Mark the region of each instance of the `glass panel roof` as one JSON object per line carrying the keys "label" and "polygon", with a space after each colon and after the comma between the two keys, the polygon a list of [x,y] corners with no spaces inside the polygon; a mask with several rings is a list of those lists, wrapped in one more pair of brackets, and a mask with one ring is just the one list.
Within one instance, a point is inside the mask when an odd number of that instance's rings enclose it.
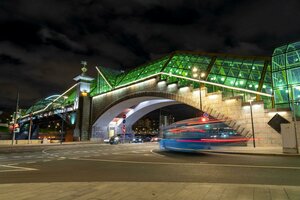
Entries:
{"label": "glass panel roof", "polygon": [[[210,62],[211,58],[207,56],[199,56],[184,54],[177,54],[172,57],[172,58],[168,63],[166,67],[163,71],[163,72],[185,77],[193,77],[193,73],[198,73],[205,72],[207,71],[207,68]],[[198,69],[194,72],[193,71],[193,69]]]}
{"label": "glass panel roof", "polygon": [[275,49],[273,53],[273,56],[286,53],[291,51],[300,50],[300,41],[295,42],[291,43],[290,43],[286,45],[281,46],[276,48]]}
{"label": "glass panel roof", "polygon": [[[38,101],[32,106],[28,109],[26,110],[25,114],[29,114],[45,108],[48,104],[52,102],[61,95],[53,95],[51,96],[50,96],[44,99]],[[60,98],[54,102],[52,106],[53,107],[60,107],[64,102],[64,99],[62,98]],[[65,102],[66,102],[70,99],[68,98]]]}
{"label": "glass panel roof", "polygon": [[[94,96],[116,89],[114,88],[124,86],[151,76],[158,76],[169,83],[177,82],[179,87],[189,86],[193,83],[194,87],[200,86],[198,82],[185,79],[186,78],[194,78],[193,75],[194,74],[193,69],[197,67],[198,79],[201,72],[205,72],[205,76],[200,78],[209,82],[222,84],[233,87],[238,88],[248,89],[253,91],[257,91],[259,87],[259,83],[262,83],[262,87],[261,91],[270,94],[272,90],[272,83],[271,68],[269,64],[264,80],[261,82],[262,72],[264,68],[264,63],[270,60],[268,57],[233,56],[224,54],[212,54],[206,53],[184,52],[179,51],[142,65],[138,67],[125,72],[118,71],[102,67],[98,67],[103,76],[99,75],[91,84],[91,96]],[[27,114],[35,110],[39,110],[44,108],[58,96],[43,99],[27,110]],[[76,93],[76,88],[75,88],[68,92],[68,98],[65,103],[69,104],[75,101]],[[48,108],[60,107],[63,102],[59,99]],[[278,48],[274,52],[284,52],[286,45]],[[293,48],[300,48],[300,43],[294,43]],[[207,88],[212,85],[206,84]],[[162,72],[167,74],[159,74]]]}
{"label": "glass panel roof", "polygon": [[115,86],[119,86],[127,84],[140,79],[147,78],[145,77],[158,73],[159,71],[160,73],[163,68],[169,57],[169,56],[144,65],[143,65],[137,68],[131,70],[126,73],[123,78],[120,79]]}
{"label": "glass panel roof", "polygon": [[[176,52],[175,54],[171,54],[162,58],[140,66],[122,74],[116,74],[109,76],[110,73],[103,73],[114,87],[119,87],[162,72],[172,75],[193,78],[193,68],[197,68],[197,73],[206,72],[207,81],[212,82],[219,83],[239,88],[243,88],[257,91],[264,66],[264,62],[269,58],[264,58],[237,56],[231,57],[230,55],[220,54],[209,54],[201,53],[199,54],[191,52]],[[180,83],[180,86],[184,86],[184,84],[190,84],[190,82],[179,78],[166,75],[160,75],[162,79],[166,79],[168,83],[175,82]],[[271,77],[269,72],[267,80],[269,84]],[[213,57],[215,57],[211,67],[209,67]]]}
{"label": "glass panel roof", "polygon": [[276,55],[285,53],[287,48],[287,45],[286,45],[279,47],[275,48],[274,53],[273,51],[273,56]]}
{"label": "glass panel roof", "polygon": [[289,44],[287,48],[287,52],[296,50],[300,49],[300,41],[297,42]]}

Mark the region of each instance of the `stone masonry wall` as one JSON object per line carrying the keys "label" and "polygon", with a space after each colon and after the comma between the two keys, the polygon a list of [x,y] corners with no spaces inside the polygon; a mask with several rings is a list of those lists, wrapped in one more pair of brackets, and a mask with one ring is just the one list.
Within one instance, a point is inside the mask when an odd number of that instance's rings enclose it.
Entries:
{"label": "stone masonry wall", "polygon": [[[100,115],[112,106],[120,102],[133,97],[144,96],[155,96],[174,100],[194,107],[199,109],[200,100],[198,87],[195,89],[187,87],[182,88],[178,88],[176,84],[167,85],[166,82],[160,81],[159,83],[157,79],[151,79],[144,82],[135,84],[135,85],[116,90],[116,91],[94,97],[92,100],[92,125]],[[223,120],[231,127],[246,137],[252,138],[252,131],[250,111],[250,106],[243,103],[241,98],[237,97],[229,99],[222,99],[222,92],[212,93],[207,93],[204,87],[201,94],[203,111],[218,119]],[[253,119],[256,142],[256,146],[281,146],[282,140],[281,135],[271,128],[267,123],[277,112],[273,110],[265,110],[263,106],[263,102],[253,102]],[[285,118],[291,122],[291,112],[280,113]],[[252,145],[252,141],[249,141],[248,145]]]}

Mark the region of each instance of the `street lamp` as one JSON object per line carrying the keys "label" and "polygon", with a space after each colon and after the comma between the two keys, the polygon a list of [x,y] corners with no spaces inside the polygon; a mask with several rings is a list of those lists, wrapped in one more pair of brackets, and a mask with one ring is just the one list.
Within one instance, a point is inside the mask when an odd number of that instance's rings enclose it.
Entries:
{"label": "street lamp", "polygon": [[29,129],[28,134],[28,144],[30,144],[31,137],[32,123],[33,122],[32,119],[33,112],[31,112],[30,115]]}
{"label": "street lamp", "polygon": [[31,109],[30,118],[29,126],[28,137],[28,144],[32,143],[31,142],[31,135],[33,123],[34,106],[36,105],[33,105]]}
{"label": "street lamp", "polygon": [[[205,71],[202,71],[196,67],[195,66],[192,70],[193,76],[193,78],[198,78],[199,80],[199,81],[204,77],[205,77],[206,74]],[[200,97],[199,101],[200,103],[199,102],[200,106],[200,111],[202,111],[202,101],[201,86],[201,82],[199,82],[199,99]]]}
{"label": "street lamp", "polygon": [[250,114],[251,118],[252,132],[253,145],[254,149],[256,147],[255,140],[254,125],[253,118],[252,105],[252,101],[254,100],[249,100],[250,106]]}
{"label": "street lamp", "polygon": [[64,101],[63,99],[62,113],[63,111],[62,115],[62,119],[61,132],[60,144],[62,144],[64,131],[64,125],[65,111],[66,111],[65,108],[65,101],[68,97],[67,96],[63,96]]}
{"label": "street lamp", "polygon": [[298,155],[299,151],[298,144],[297,129],[297,124],[296,113],[295,108],[294,93],[294,87],[292,84],[291,88],[292,86],[292,93],[291,91],[292,97],[292,108],[293,112],[294,128],[295,138],[296,152]]}
{"label": "street lamp", "polygon": [[19,108],[19,90],[17,94],[16,110],[16,111],[14,115],[13,122],[13,134],[12,141],[12,145],[14,145],[16,137],[15,132],[15,125],[17,121],[17,115]]}

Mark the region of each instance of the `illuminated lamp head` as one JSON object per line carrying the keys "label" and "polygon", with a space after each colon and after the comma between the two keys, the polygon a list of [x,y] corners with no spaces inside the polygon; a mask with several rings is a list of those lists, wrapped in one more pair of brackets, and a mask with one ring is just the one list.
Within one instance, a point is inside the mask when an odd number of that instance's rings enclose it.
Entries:
{"label": "illuminated lamp head", "polygon": [[85,97],[86,96],[88,95],[87,91],[85,90],[84,89],[81,93],[81,95]]}

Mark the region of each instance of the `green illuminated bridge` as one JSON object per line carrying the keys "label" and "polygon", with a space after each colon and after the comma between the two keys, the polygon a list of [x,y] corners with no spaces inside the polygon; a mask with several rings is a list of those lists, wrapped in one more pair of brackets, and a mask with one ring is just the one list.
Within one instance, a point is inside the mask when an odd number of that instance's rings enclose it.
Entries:
{"label": "green illuminated bridge", "polygon": [[[300,116],[300,107],[298,103],[300,99],[300,42],[295,42],[275,49],[272,57],[262,57],[196,52],[178,51],[161,58],[142,65],[126,72],[121,72],[102,67],[96,67],[99,76],[93,78],[86,75],[85,62],[81,74],[73,79],[77,82],[61,95],[49,97],[33,104],[19,120],[20,124],[28,124],[31,118],[37,119],[57,115],[61,116],[65,121],[70,123],[72,128],[71,135],[82,140],[95,140],[100,141],[122,131],[122,116],[126,113],[126,132],[130,132],[132,124],[145,114],[164,106],[169,105],[183,103],[205,112],[218,119],[225,120],[227,124],[245,136],[252,137],[253,132],[251,126],[249,102],[253,105],[254,124],[258,144],[263,146],[268,145],[281,145],[281,134],[273,128],[267,124],[276,114],[292,122],[292,109],[295,116]],[[65,119],[63,113],[67,113]]]}

